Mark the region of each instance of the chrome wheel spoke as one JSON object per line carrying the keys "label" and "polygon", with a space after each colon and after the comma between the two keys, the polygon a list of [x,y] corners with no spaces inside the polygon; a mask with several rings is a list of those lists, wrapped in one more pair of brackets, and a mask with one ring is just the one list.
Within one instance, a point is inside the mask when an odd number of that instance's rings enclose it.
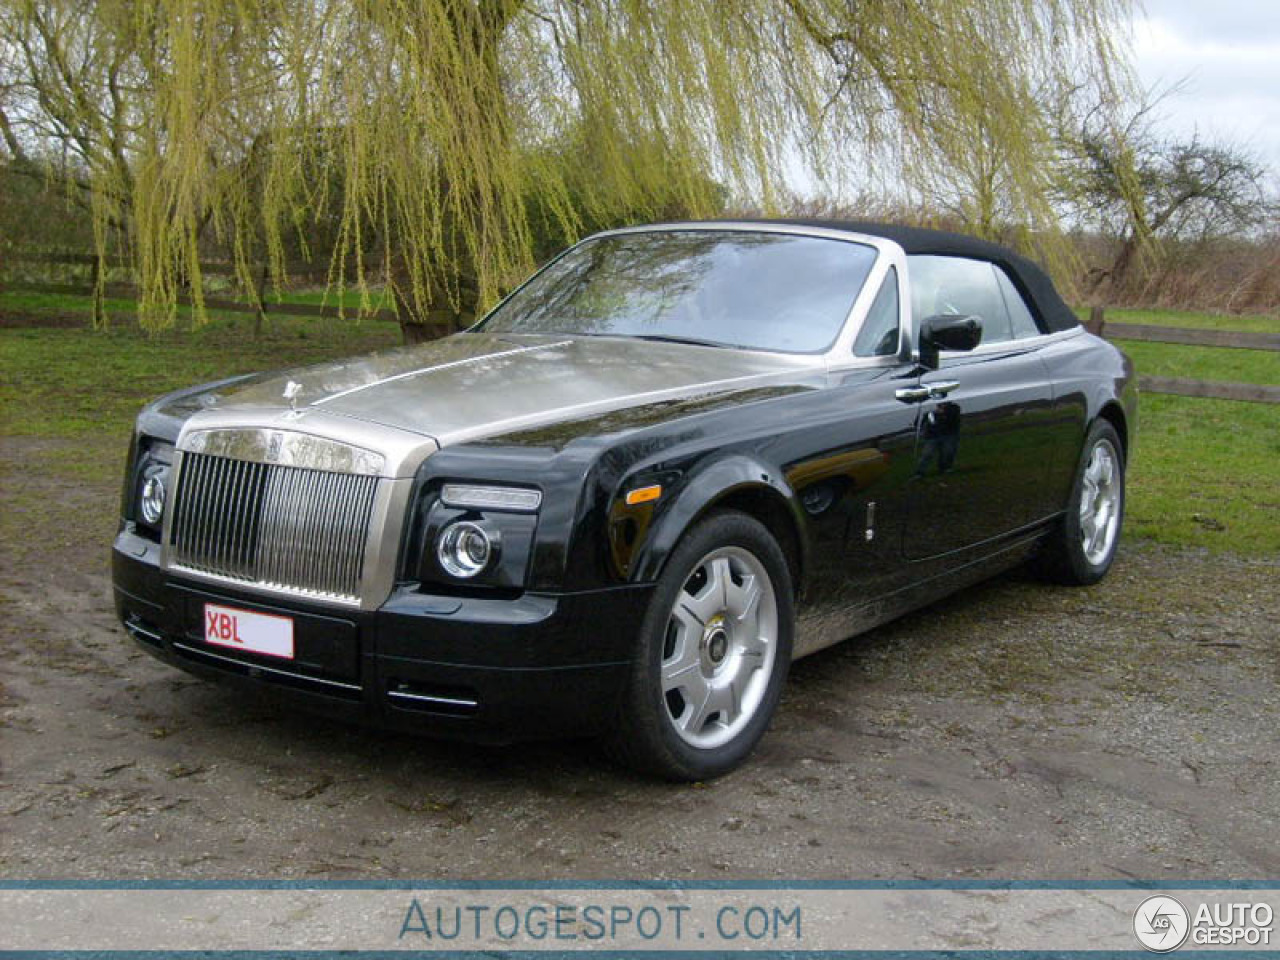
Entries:
{"label": "chrome wheel spoke", "polygon": [[717,611],[722,611],[728,608],[728,591],[732,583],[732,574],[728,557],[722,556],[715,558],[707,567],[707,591],[708,599],[714,606]]}
{"label": "chrome wheel spoke", "polygon": [[741,712],[741,703],[738,678],[735,677],[729,684],[726,689],[727,710],[729,714],[730,722],[736,721]]}
{"label": "chrome wheel spoke", "polygon": [[[661,668],[662,688],[664,692],[684,686],[690,682],[692,676],[698,674],[700,665],[697,648],[696,638],[685,637],[678,642],[675,654],[672,658],[663,661]],[[702,678],[698,675],[698,681],[702,683]]]}
{"label": "chrome wheel spoke", "polygon": [[1103,467],[1102,463],[1103,459],[1101,453],[1100,448],[1095,448],[1088,467],[1086,473],[1091,485],[1095,490],[1099,486],[1103,479]]}
{"label": "chrome wheel spoke", "polygon": [[709,694],[704,711],[706,717],[716,713],[718,722],[721,726],[729,727],[736,721],[741,713],[741,705],[737,683],[737,678],[731,678],[727,684],[711,688]]}
{"label": "chrome wheel spoke", "polygon": [[753,634],[758,633],[758,624],[759,606],[763,591],[755,575],[743,576],[740,584],[730,581],[727,590],[727,609],[735,622],[735,630]]}
{"label": "chrome wheel spoke", "polygon": [[699,685],[689,688],[685,698],[685,709],[678,719],[678,726],[689,734],[695,735],[701,732],[711,711],[710,707],[713,699],[713,689],[702,681]]}
{"label": "chrome wheel spoke", "polygon": [[1100,473],[1100,481],[1101,485],[1110,487],[1114,474],[1114,464],[1109,456],[1104,456],[1101,462]]}
{"label": "chrome wheel spoke", "polygon": [[[759,661],[764,659],[770,650],[770,642],[758,633],[745,634],[738,639],[739,654],[750,661]],[[756,669],[755,664],[750,669]]]}
{"label": "chrome wheel spoke", "polygon": [[672,613],[672,617],[682,631],[693,631],[700,632],[712,615],[693,597],[686,593],[682,593],[677,599]]}
{"label": "chrome wheel spoke", "polygon": [[1094,530],[1092,551],[1096,552],[1105,546],[1105,540],[1109,532],[1110,520],[1110,504],[1104,503],[1100,507],[1094,519]]}
{"label": "chrome wheel spoke", "polygon": [[682,592],[677,601],[677,611],[697,621],[699,625],[704,626],[725,609],[726,592],[727,586],[730,581],[728,560],[722,557],[697,567],[695,573],[702,572],[706,579],[696,594],[691,594],[686,590]]}

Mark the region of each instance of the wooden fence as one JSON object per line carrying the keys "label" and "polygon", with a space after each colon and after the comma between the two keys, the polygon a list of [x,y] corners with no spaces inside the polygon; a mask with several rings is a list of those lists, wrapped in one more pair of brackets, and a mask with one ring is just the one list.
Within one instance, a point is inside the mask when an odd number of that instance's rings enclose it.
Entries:
{"label": "wooden fence", "polygon": [[[1106,339],[1154,342],[1194,346],[1280,351],[1280,334],[1196,329],[1166,326],[1106,322],[1103,308],[1094,307],[1084,327]],[[102,265],[95,256],[79,254],[28,254],[18,253],[8,255],[11,260],[72,267],[88,267],[94,272],[89,284],[69,284],[26,282],[0,285],[0,291],[9,290],[95,297],[136,298],[137,288],[131,284],[107,283],[99,287],[95,280],[100,267],[127,268],[128,263],[109,257]],[[1139,389],[1145,392],[1280,404],[1280,386],[1139,375]],[[354,313],[335,306],[273,302],[262,294],[268,276],[263,270],[255,302],[245,302],[213,297],[202,298],[206,309],[255,315],[258,325],[269,315],[312,317],[336,317]],[[327,272],[309,263],[286,263],[286,275],[323,281]],[[212,275],[236,275],[234,264],[214,261],[200,263],[201,270]],[[380,310],[360,315],[375,320],[394,321],[398,318],[392,310]],[[430,325],[432,335],[443,336],[451,332],[447,324]],[[178,303],[191,306],[190,296],[178,296]],[[374,261],[365,266],[377,270],[380,264]],[[95,315],[102,305],[95,301]]]}
{"label": "wooden fence", "polygon": [[[102,298],[137,299],[138,287],[128,283],[109,282],[99,286],[97,279],[99,268],[128,269],[130,263],[113,257],[101,262],[94,255],[76,254],[34,254],[19,252],[7,255],[13,261],[67,267],[88,267],[92,275],[87,283],[56,283],[25,281],[14,283],[0,283],[1,290],[81,296],[94,298],[94,321],[103,315]],[[360,313],[355,310],[328,304],[303,304],[272,301],[265,293],[268,276],[265,270],[260,272],[254,301],[248,302],[208,296],[201,298],[206,310],[254,315],[257,329],[269,315],[285,316],[335,318],[342,316],[395,322],[399,318],[393,310],[384,309]],[[311,263],[289,262],[284,265],[286,277],[324,283],[328,271]],[[209,275],[234,276],[237,272],[234,264],[218,261],[200,262],[200,270]],[[445,336],[452,331],[447,323],[426,324],[434,336]],[[194,300],[188,295],[180,294],[176,300],[181,306],[192,306]],[[365,262],[365,268],[376,272],[381,266],[380,259]]]}
{"label": "wooden fence", "polygon": [[[230,300],[206,295],[202,300],[206,309],[263,316],[272,315],[319,317],[354,316],[359,312],[349,307],[342,311],[335,305],[328,305],[275,302],[264,296],[261,302],[257,303]],[[97,289],[94,285],[27,282],[9,284],[0,283],[0,291],[44,293],[92,297]],[[137,299],[138,288],[132,284],[108,283],[103,285],[102,291],[104,298]],[[390,321],[398,320],[394,311],[382,309],[358,314],[363,318]],[[177,299],[179,305],[192,306],[192,297],[180,294]]]}
{"label": "wooden fence", "polygon": [[[1145,325],[1122,323],[1106,323],[1103,309],[1095,306],[1084,326],[1092,332],[1111,340],[1156,342],[1182,345],[1280,351],[1280,334],[1194,329],[1157,325]],[[1139,373],[1139,389],[1145,392],[1255,402],[1280,403],[1280,386],[1222,381],[1205,381],[1186,378],[1147,376]]]}

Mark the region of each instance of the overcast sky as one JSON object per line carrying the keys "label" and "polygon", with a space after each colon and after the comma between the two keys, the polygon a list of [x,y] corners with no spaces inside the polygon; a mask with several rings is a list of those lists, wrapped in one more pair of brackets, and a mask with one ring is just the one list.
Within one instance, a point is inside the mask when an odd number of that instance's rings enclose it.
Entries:
{"label": "overcast sky", "polygon": [[1144,13],[1133,24],[1133,54],[1142,85],[1167,85],[1189,77],[1184,93],[1166,100],[1162,112],[1170,128],[1185,134],[1197,128],[1204,135],[1251,147],[1275,175],[1280,172],[1280,0],[1146,0]]}

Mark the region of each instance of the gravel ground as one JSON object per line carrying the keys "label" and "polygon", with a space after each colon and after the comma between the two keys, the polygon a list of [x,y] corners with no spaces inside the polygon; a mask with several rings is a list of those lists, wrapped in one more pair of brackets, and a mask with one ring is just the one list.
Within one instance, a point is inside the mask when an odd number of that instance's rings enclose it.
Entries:
{"label": "gravel ground", "polygon": [[[751,763],[714,783],[677,786],[647,782],[610,766],[587,744],[565,742],[489,750],[397,736],[300,716],[177,672],[135,649],[114,621],[102,551],[86,551],[74,534],[30,548],[6,532],[0,580],[0,875],[16,878],[384,878],[875,878],[1224,879],[1280,875],[1280,774],[1276,757],[1280,726],[1280,564],[1125,545],[1109,580],[1087,591],[1048,587],[1016,572],[796,664],[780,713]],[[112,515],[115,489],[80,491],[85,516]]]}

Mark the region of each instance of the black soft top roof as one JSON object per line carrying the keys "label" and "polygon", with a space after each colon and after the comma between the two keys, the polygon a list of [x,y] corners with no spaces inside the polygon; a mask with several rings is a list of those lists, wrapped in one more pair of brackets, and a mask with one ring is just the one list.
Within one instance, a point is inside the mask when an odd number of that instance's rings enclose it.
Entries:
{"label": "black soft top roof", "polygon": [[1000,245],[959,234],[942,231],[874,222],[812,218],[788,218],[758,221],[764,223],[774,223],[849,231],[891,240],[899,244],[907,254],[927,254],[959,256],[990,261],[1005,269],[1049,333],[1079,326],[1079,319],[1058,293],[1048,275],[1036,263]]}

